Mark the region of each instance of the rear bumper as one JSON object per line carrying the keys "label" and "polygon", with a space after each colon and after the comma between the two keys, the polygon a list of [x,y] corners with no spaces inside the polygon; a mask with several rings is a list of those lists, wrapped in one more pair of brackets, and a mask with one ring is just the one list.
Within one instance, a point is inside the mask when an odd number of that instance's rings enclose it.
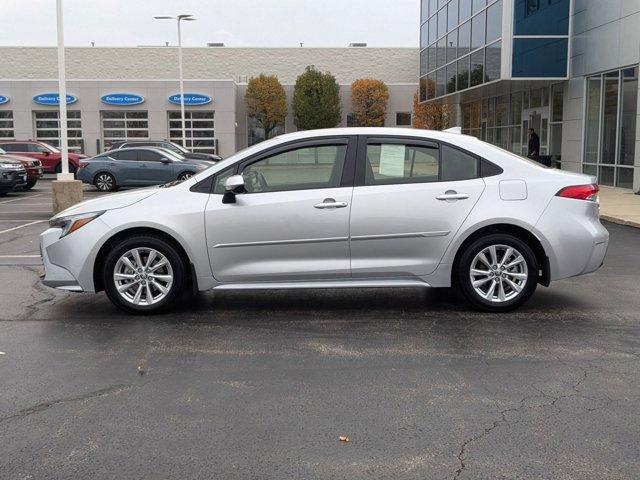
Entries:
{"label": "rear bumper", "polygon": [[598,269],[603,264],[609,241],[609,233],[601,224],[599,218],[599,207],[597,203],[566,198],[554,197],[536,225],[537,230],[546,238],[550,245],[551,251],[547,252],[550,262],[551,280],[555,280],[590,273]]}

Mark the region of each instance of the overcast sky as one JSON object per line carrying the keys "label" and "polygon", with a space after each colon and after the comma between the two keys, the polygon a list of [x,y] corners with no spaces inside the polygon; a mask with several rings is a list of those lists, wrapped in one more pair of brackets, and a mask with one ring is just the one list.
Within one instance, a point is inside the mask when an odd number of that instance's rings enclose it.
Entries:
{"label": "overcast sky", "polygon": [[[365,42],[372,46],[419,46],[419,0],[64,0],[65,44],[72,46],[89,46],[92,41],[98,46],[162,45],[166,42],[176,43],[175,23],[153,19],[153,15],[193,14],[199,20],[183,24],[183,46],[203,46],[208,42],[223,42],[228,46],[299,46],[300,41],[306,46],[345,46],[351,42]],[[55,0],[0,0],[0,45],[56,45]]]}

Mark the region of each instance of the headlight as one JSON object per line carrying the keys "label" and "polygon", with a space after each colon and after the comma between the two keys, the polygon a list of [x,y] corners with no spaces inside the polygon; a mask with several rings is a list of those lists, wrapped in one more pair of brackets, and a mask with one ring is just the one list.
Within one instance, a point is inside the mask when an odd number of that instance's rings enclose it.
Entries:
{"label": "headlight", "polygon": [[104,213],[106,211],[99,211],[101,212],[96,212],[52,218],[49,222],[49,226],[52,228],[61,228],[62,230],[61,238],[79,229]]}

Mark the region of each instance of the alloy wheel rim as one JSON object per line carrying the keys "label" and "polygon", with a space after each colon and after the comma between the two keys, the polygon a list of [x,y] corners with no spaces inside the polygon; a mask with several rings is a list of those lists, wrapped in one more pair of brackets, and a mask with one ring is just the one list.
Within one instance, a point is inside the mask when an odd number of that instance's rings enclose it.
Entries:
{"label": "alloy wheel rim", "polygon": [[104,175],[99,175],[97,179],[97,185],[100,190],[109,190],[111,189],[113,185],[113,181],[111,177],[106,174],[102,174]]}
{"label": "alloy wheel rim", "polygon": [[184,173],[180,175],[180,179],[183,180],[189,179],[189,178],[193,176],[192,174],[188,173]]}
{"label": "alloy wheel rim", "polygon": [[114,269],[113,278],[117,291],[124,300],[134,305],[147,306],[158,303],[168,295],[174,280],[172,267],[166,256],[154,249],[145,247],[138,247],[125,252],[117,261]]}
{"label": "alloy wheel rim", "polygon": [[476,255],[471,263],[469,275],[472,287],[478,296],[493,303],[502,303],[512,300],[520,295],[527,283],[528,277],[528,270],[526,260],[518,250],[508,245],[496,244],[484,248]]}

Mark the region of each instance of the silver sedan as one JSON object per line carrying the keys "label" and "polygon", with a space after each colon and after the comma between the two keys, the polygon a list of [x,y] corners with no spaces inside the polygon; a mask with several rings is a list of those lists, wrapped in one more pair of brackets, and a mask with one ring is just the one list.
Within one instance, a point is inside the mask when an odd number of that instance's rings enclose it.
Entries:
{"label": "silver sedan", "polygon": [[184,290],[267,289],[377,287],[452,287],[459,289],[474,308],[496,312],[508,311],[526,302],[539,284],[596,271],[602,264],[610,236],[599,220],[598,189],[595,177],[545,167],[460,133],[388,128],[353,128],[308,131],[284,135],[244,150],[183,182],[102,197],[79,204],[51,218],[50,228],[41,235],[41,248],[46,273],[43,284],[71,291],[105,292],[115,304],[130,313],[153,313],[169,307]]}

